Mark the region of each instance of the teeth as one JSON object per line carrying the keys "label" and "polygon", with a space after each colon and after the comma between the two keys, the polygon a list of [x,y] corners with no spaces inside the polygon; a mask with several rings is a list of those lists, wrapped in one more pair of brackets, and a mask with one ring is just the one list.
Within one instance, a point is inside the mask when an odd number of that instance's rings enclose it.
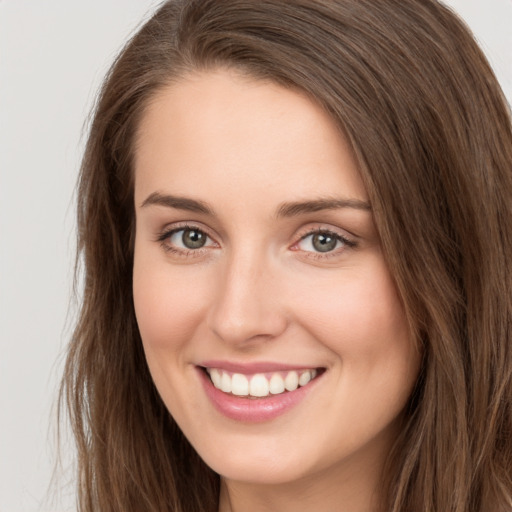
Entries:
{"label": "teeth", "polygon": [[269,390],[271,394],[279,394],[284,392],[285,390],[285,386],[283,378],[279,374],[275,374],[271,377],[269,385]]}
{"label": "teeth", "polygon": [[249,384],[248,380],[246,376],[242,374],[238,374],[234,373],[232,377],[231,382],[231,391],[234,395],[241,396],[247,396],[249,393]]}
{"label": "teeth", "polygon": [[243,374],[237,373],[232,374],[215,368],[209,368],[207,371],[214,386],[224,392],[239,396],[268,397],[270,394],[275,395],[280,394],[286,391],[294,391],[300,386],[304,386],[317,376],[317,370],[315,369],[300,371],[301,372],[294,371],[273,373],[269,380],[265,374],[256,374],[249,377]]}
{"label": "teeth", "polygon": [[297,373],[298,372],[293,371],[288,373],[284,381],[285,387],[287,391],[293,391],[297,389],[299,385],[299,377]]}
{"label": "teeth", "polygon": [[298,380],[299,385],[301,386],[305,386],[311,379],[311,374],[308,370],[307,372],[303,372],[300,376]]}
{"label": "teeth", "polygon": [[232,381],[230,377],[227,373],[222,373],[220,385],[220,389],[224,392],[226,393],[230,393],[232,388]]}
{"label": "teeth", "polygon": [[256,374],[251,378],[249,388],[249,395],[257,397],[263,397],[268,396],[270,387],[269,382],[264,375]]}
{"label": "teeth", "polygon": [[221,389],[221,385],[222,377],[218,369],[211,369],[213,370],[209,371],[210,376],[213,383],[216,388]]}

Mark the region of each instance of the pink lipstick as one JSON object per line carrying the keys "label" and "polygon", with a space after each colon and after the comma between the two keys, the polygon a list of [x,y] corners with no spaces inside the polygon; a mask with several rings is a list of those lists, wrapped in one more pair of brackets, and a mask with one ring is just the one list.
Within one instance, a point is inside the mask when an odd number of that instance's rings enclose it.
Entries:
{"label": "pink lipstick", "polygon": [[222,361],[207,361],[197,367],[203,386],[208,397],[216,409],[225,416],[236,421],[249,422],[262,422],[271,420],[283,414],[300,403],[316,386],[318,380],[325,370],[324,368],[316,368],[268,363],[239,364]]}

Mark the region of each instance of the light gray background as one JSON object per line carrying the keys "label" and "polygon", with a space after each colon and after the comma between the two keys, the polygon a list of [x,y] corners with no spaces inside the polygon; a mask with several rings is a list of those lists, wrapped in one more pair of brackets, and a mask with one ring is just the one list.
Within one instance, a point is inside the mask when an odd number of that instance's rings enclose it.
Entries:
{"label": "light gray background", "polygon": [[[146,14],[160,2],[154,0],[0,0],[0,362],[0,512],[74,511],[72,475],[69,470],[72,458],[70,440],[64,447],[56,494],[47,492],[55,462],[54,405],[63,358],[63,351],[74,319],[74,309],[70,305],[75,236],[73,191],[83,145],[82,127],[101,79],[118,50]],[[512,102],[512,0],[449,0],[450,4],[465,18],[486,51],[508,97]]]}

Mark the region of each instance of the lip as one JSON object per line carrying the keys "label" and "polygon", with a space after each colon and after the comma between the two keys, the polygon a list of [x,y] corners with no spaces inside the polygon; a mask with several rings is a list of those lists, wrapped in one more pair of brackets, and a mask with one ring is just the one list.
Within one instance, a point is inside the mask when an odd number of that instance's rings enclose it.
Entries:
{"label": "lip", "polygon": [[241,363],[227,361],[213,360],[208,360],[198,364],[198,366],[206,368],[217,368],[232,373],[240,373],[245,375],[249,375],[259,373],[266,373],[282,371],[296,371],[316,368],[308,365],[301,365],[303,366],[285,364],[273,362],[263,362]]}
{"label": "lip", "polygon": [[[240,397],[225,393],[215,387],[201,365],[196,368],[206,394],[218,412],[235,421],[247,423],[259,423],[272,420],[284,414],[301,403],[306,396],[315,388],[322,374],[318,376],[306,386],[297,388],[296,390],[261,398],[250,398]],[[304,366],[296,367],[290,367],[279,365],[271,369],[267,363],[254,363],[246,365],[228,365],[224,362],[218,362],[210,366],[213,361],[208,363],[208,367],[213,367],[244,374],[269,372],[270,371],[304,369]]]}

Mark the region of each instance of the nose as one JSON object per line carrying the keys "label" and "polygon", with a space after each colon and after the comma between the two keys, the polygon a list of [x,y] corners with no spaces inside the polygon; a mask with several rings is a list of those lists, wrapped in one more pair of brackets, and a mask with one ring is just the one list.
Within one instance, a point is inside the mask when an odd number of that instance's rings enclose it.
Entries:
{"label": "nose", "polygon": [[231,259],[219,273],[217,283],[217,292],[211,306],[208,317],[209,327],[217,337],[232,345],[248,346],[260,341],[271,340],[280,335],[287,328],[287,321],[284,304],[280,301],[279,286],[279,279],[276,279],[277,269],[272,270],[269,263],[264,257],[252,255],[242,255]]}

